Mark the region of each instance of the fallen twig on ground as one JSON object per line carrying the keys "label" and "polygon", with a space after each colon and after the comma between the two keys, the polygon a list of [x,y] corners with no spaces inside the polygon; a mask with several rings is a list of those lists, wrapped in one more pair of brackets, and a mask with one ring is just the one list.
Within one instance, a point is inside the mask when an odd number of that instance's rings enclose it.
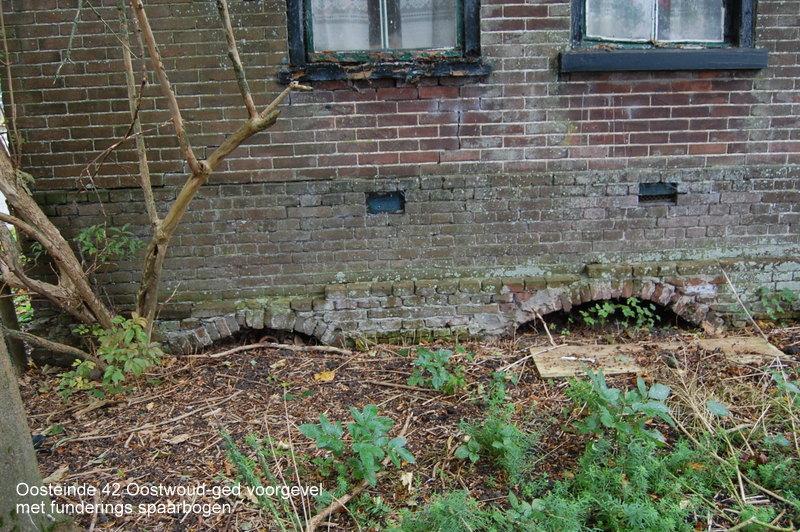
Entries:
{"label": "fallen twig on ground", "polygon": [[247,351],[264,348],[288,350],[296,352],[315,352],[332,353],[350,356],[355,353],[350,350],[329,346],[301,346],[268,342],[260,343],[239,346],[219,353],[187,355],[175,358],[190,358],[211,359],[220,358]]}
{"label": "fallen twig on ground", "polygon": [[724,277],[734,296],[737,301],[745,313],[747,317],[751,323],[757,330],[767,343],[771,343],[768,337],[757,323],[741,299],[736,289],[727,273],[724,268],[720,267]]}
{"label": "fallen twig on ground", "polygon": [[131,434],[169,424],[171,424],[188,417],[217,408],[222,404],[231,400],[244,392],[240,390],[212,405],[208,405],[166,420],[155,423],[149,423],[136,427],[122,431],[110,434],[88,436],[70,439],[66,438],[61,440],[54,445],[55,448],[66,443],[71,443],[83,441],[113,438],[120,435]]}

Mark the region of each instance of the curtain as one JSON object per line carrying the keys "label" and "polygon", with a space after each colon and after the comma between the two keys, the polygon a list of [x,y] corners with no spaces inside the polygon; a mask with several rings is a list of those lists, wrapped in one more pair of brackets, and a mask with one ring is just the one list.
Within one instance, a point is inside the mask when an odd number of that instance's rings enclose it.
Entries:
{"label": "curtain", "polygon": [[457,17],[456,0],[312,0],[312,32],[315,51],[340,51],[394,49],[415,49],[454,48],[457,43],[456,33]]}

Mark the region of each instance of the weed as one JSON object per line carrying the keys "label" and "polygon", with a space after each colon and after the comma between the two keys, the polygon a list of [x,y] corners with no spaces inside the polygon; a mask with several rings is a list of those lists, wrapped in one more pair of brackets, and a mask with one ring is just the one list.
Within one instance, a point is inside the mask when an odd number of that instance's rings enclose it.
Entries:
{"label": "weed", "polygon": [[603,326],[612,320],[621,324],[626,328],[646,329],[650,330],[654,328],[656,323],[661,318],[655,313],[656,307],[651,303],[645,303],[635,297],[629,297],[622,303],[611,301],[598,302],[586,310],[581,310],[580,314],[585,324],[591,326]]}
{"label": "weed", "polygon": [[425,531],[458,532],[465,530],[488,530],[491,525],[491,519],[488,513],[480,509],[476,500],[468,495],[466,491],[456,491],[435,497],[422,509],[416,512],[402,511],[401,516],[401,522],[389,529],[396,532],[412,532]]}
{"label": "weed", "polygon": [[637,379],[637,388],[623,392],[618,389],[608,387],[605,378],[601,372],[587,371],[589,380],[575,380],[571,382],[567,394],[575,403],[586,407],[588,413],[578,426],[585,432],[603,436],[606,429],[614,430],[618,438],[626,441],[639,436],[645,436],[660,442],[664,442],[664,437],[658,429],[646,427],[649,421],[656,418],[670,425],[674,425],[669,409],[665,403],[671,392],[669,388],[662,384],[654,384],[649,389],[641,377]]}
{"label": "weed", "polygon": [[66,398],[76,391],[90,390],[93,395],[101,397],[108,393],[118,393],[124,390],[122,383],[130,376],[140,376],[148,368],[157,363],[163,354],[157,342],[150,342],[146,330],[146,321],[141,317],[134,314],[130,320],[118,315],[113,320],[114,328],[105,329],[97,325],[91,327],[83,325],[74,328],[75,333],[90,339],[95,346],[96,355],[107,364],[106,368],[99,383],[92,379],[95,368],[95,362],[86,360],[77,360],[73,365],[73,369],[62,374],[59,387],[60,393]]}
{"label": "weed", "polygon": [[17,294],[13,296],[13,302],[16,312],[18,321],[21,325],[32,321],[34,315],[34,311],[32,305],[32,301],[30,295],[23,292],[19,293],[15,290],[13,291]]}
{"label": "weed", "polygon": [[794,307],[800,299],[797,293],[787,288],[782,290],[772,291],[762,286],[758,291],[758,296],[765,313],[770,320],[774,322],[780,322],[788,319],[791,315]]}
{"label": "weed", "polygon": [[108,263],[112,261],[132,257],[143,246],[143,242],[130,231],[128,223],[121,227],[108,227],[104,224],[90,226],[80,231],[75,240],[84,258],[89,259],[98,264]]}
{"label": "weed", "polygon": [[363,494],[355,500],[351,513],[356,522],[359,526],[359,529],[378,530],[382,529],[382,524],[388,516],[392,513],[392,509],[384,500],[381,496],[373,496],[369,494]]}
{"label": "weed", "polygon": [[413,364],[415,369],[408,381],[408,385],[429,387],[438,391],[442,391],[447,394],[455,394],[466,386],[464,366],[452,364],[451,359],[453,352],[444,348],[434,351],[422,347],[417,349],[417,357]]}
{"label": "weed", "polygon": [[406,439],[400,436],[389,439],[388,434],[394,423],[390,418],[379,416],[376,405],[366,405],[362,412],[354,408],[349,409],[354,420],[346,426],[351,440],[347,443],[344,438],[344,432],[341,422],[330,422],[325,415],[320,415],[320,424],[304,424],[300,426],[300,432],[314,441],[319,449],[329,452],[332,457],[315,462],[327,476],[334,472],[344,481],[365,480],[372,486],[376,485],[378,473],[382,471],[382,460],[387,456],[398,469],[404,461],[414,464],[414,457],[406,448]]}
{"label": "weed", "polygon": [[285,485],[284,478],[278,478],[273,474],[270,465],[277,462],[282,451],[269,439],[262,440],[255,435],[251,434],[245,437],[245,442],[252,452],[255,458],[250,458],[242,451],[238,447],[231,436],[223,431],[222,436],[228,459],[236,469],[236,478],[255,499],[260,507],[268,511],[272,517],[272,523],[283,531],[290,530],[302,530],[301,518],[293,502],[283,497],[274,498],[267,495],[266,487]]}
{"label": "weed", "polygon": [[487,400],[488,406],[487,416],[478,423],[461,422],[461,429],[466,435],[465,442],[456,449],[455,456],[461,459],[467,459],[473,463],[477,462],[481,457],[485,457],[505,472],[513,483],[519,482],[529,468],[530,456],[535,444],[535,438],[518,427],[512,420],[515,405],[507,403],[505,385],[502,376],[496,376]]}

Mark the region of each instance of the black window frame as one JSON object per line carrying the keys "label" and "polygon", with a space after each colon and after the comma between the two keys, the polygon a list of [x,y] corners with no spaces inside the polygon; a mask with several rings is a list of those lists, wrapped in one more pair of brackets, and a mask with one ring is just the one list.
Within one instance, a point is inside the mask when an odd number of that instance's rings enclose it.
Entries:
{"label": "black window frame", "polygon": [[311,0],[287,0],[287,32],[289,51],[289,64],[279,72],[279,81],[287,83],[293,80],[310,81],[393,78],[411,81],[423,77],[468,76],[485,76],[491,72],[490,66],[481,63],[480,36],[480,0],[460,0],[459,43],[455,49],[444,51],[411,50],[347,51],[328,54],[322,54],[309,49],[307,36],[311,33],[309,14]]}
{"label": "black window frame", "polygon": [[692,43],[691,47],[685,47],[685,42],[672,45],[661,43],[656,47],[652,44],[641,43],[635,44],[622,41],[601,41],[585,38],[586,0],[571,0],[571,41],[572,49],[561,54],[560,72],[662,71],[679,70],[756,70],[768,66],[768,54],[766,49],[755,48],[755,28],[757,8],[757,0],[726,0],[726,12],[725,43]]}

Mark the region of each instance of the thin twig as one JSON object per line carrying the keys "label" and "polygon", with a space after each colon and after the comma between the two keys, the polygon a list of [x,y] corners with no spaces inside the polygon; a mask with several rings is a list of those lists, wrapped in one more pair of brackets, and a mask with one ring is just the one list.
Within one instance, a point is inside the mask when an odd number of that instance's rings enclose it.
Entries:
{"label": "thin twig", "polygon": [[324,352],[345,355],[349,356],[354,354],[353,351],[329,346],[296,346],[296,345],[265,342],[236,347],[219,353],[187,355],[180,358],[195,358],[208,359],[223,358],[235,354],[256,349],[268,348],[272,349],[289,350],[295,352]]}
{"label": "thin twig", "polygon": [[728,285],[732,291],[735,298],[745,313],[747,317],[752,324],[757,330],[763,338],[767,343],[771,343],[768,337],[757,323],[741,299],[736,289],[727,273],[720,263],[720,268]]}
{"label": "thin twig", "polygon": [[151,60],[153,69],[158,77],[162,95],[166,99],[177,138],[183,155],[192,173],[198,175],[207,173],[206,167],[199,162],[194,153],[186,133],[183,120],[178,102],[162,61],[150,23],[141,0],[131,0],[133,10],[138,20]]}
{"label": "thin twig", "polygon": [[234,71],[245,106],[251,120],[257,119],[258,115],[247,80],[245,72],[238,50],[231,22],[227,0],[217,0],[216,3],[225,33],[228,47],[228,55],[232,63]]}
{"label": "thin twig", "polygon": [[13,154],[14,167],[19,168],[21,164],[21,148],[22,140],[17,127],[17,111],[13,86],[13,79],[11,69],[11,60],[8,49],[8,45],[4,17],[4,9],[0,5],[0,30],[2,33],[6,78],[8,94],[8,105],[11,112],[10,123],[13,136],[13,149],[8,150],[10,155]]}
{"label": "thin twig", "polygon": [[557,348],[557,345],[551,333],[547,324],[542,316],[538,311],[533,311],[536,317],[542,324],[552,346]]}
{"label": "thin twig", "polygon": [[[125,0],[118,0],[118,5],[120,28],[123,41],[123,59],[125,71],[130,113],[133,127],[133,132],[136,137],[136,148],[140,172],[140,183],[143,193],[145,206],[152,229],[156,231],[159,223],[159,219],[154,198],[145,142],[139,115],[143,93],[147,82],[146,71],[142,76],[138,93],[137,95],[130,44],[129,28],[125,5]],[[130,135],[126,134],[126,138]]]}
{"label": "thin twig", "polygon": [[411,391],[417,392],[430,393],[440,393],[436,390],[417,387],[395,383],[382,381],[366,380],[361,380],[365,384],[369,384],[378,386],[387,387]]}
{"label": "thin twig", "polygon": [[68,40],[67,47],[58,66],[54,76],[53,86],[57,83],[62,69],[68,63],[72,63],[71,58],[71,53],[75,36],[77,32],[77,28],[79,23],[83,7],[83,0],[78,0],[78,4]]}

